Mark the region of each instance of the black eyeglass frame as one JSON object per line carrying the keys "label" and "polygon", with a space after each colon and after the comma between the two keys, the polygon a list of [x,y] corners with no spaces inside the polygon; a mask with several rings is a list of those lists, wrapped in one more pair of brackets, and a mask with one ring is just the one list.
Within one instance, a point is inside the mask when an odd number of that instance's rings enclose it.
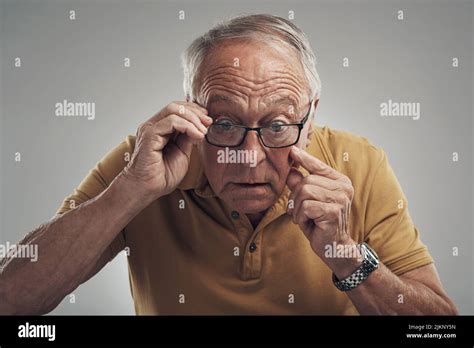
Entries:
{"label": "black eyeglass frame", "polygon": [[[282,148],[289,147],[295,144],[300,140],[301,132],[311,113],[313,102],[311,99],[310,104],[308,111],[302,120],[298,123],[294,123],[284,124],[280,126],[298,126],[298,136],[295,142],[291,144],[282,146],[267,146],[264,141],[261,134],[261,130],[265,128],[269,128],[268,126],[256,127],[248,127],[241,125],[232,125],[232,127],[244,128],[245,132],[240,143],[236,145],[220,145],[212,143],[208,138],[208,134],[205,135],[206,141],[210,144],[214,146],[226,148],[225,147],[233,148],[234,147],[238,147],[243,144],[249,131],[256,131],[258,135],[260,141],[265,147],[270,148]],[[213,124],[209,126],[209,128],[215,125]]]}

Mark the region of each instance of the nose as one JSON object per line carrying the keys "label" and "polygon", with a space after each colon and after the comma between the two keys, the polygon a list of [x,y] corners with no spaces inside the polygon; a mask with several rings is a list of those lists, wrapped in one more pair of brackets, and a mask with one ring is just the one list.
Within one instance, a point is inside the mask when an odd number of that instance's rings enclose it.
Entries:
{"label": "nose", "polygon": [[265,148],[259,138],[257,131],[253,130],[252,131],[248,131],[245,139],[240,148],[244,150],[249,151],[249,155],[256,159],[255,162],[257,163],[250,163],[246,165],[258,165],[266,159],[266,155]]}

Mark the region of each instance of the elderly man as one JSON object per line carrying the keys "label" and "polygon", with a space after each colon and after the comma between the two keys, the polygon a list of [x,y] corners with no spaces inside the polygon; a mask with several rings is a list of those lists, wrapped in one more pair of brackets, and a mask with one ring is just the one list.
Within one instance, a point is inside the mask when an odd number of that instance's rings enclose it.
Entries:
{"label": "elderly man", "polygon": [[[65,296],[90,278],[125,248],[128,256],[130,283],[137,314],[456,314],[457,310],[443,289],[431,257],[409,215],[406,199],[383,151],[364,138],[349,133],[315,126],[312,122],[319,99],[321,85],[315,66],[315,58],[305,35],[290,21],[270,15],[240,16],[218,25],[192,43],[183,56],[186,101],[171,102],[138,128],[136,137],[130,136],[105,156],[66,200],[54,218],[25,237],[22,243],[38,244],[39,258],[35,264],[19,259],[4,259],[0,281],[0,313],[45,313],[55,308]],[[240,162],[235,154],[246,154]]]}

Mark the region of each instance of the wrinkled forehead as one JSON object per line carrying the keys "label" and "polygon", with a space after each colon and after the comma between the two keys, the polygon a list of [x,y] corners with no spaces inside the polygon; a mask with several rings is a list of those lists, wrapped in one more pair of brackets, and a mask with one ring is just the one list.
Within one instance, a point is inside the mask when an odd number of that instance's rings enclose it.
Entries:
{"label": "wrinkled forehead", "polygon": [[309,100],[309,87],[302,65],[297,56],[290,48],[276,44],[266,44],[259,41],[241,41],[229,40],[219,44],[209,51],[201,65],[197,81],[197,94],[200,102],[208,107],[215,102],[240,103],[244,102],[292,107],[298,109]]}

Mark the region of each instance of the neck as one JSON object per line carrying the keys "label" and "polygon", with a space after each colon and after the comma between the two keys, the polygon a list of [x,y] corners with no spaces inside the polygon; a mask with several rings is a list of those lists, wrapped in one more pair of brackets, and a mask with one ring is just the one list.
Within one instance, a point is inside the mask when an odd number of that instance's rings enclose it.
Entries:
{"label": "neck", "polygon": [[265,213],[265,210],[264,212],[260,212],[255,214],[246,214],[254,229],[256,228],[256,227],[262,219]]}

